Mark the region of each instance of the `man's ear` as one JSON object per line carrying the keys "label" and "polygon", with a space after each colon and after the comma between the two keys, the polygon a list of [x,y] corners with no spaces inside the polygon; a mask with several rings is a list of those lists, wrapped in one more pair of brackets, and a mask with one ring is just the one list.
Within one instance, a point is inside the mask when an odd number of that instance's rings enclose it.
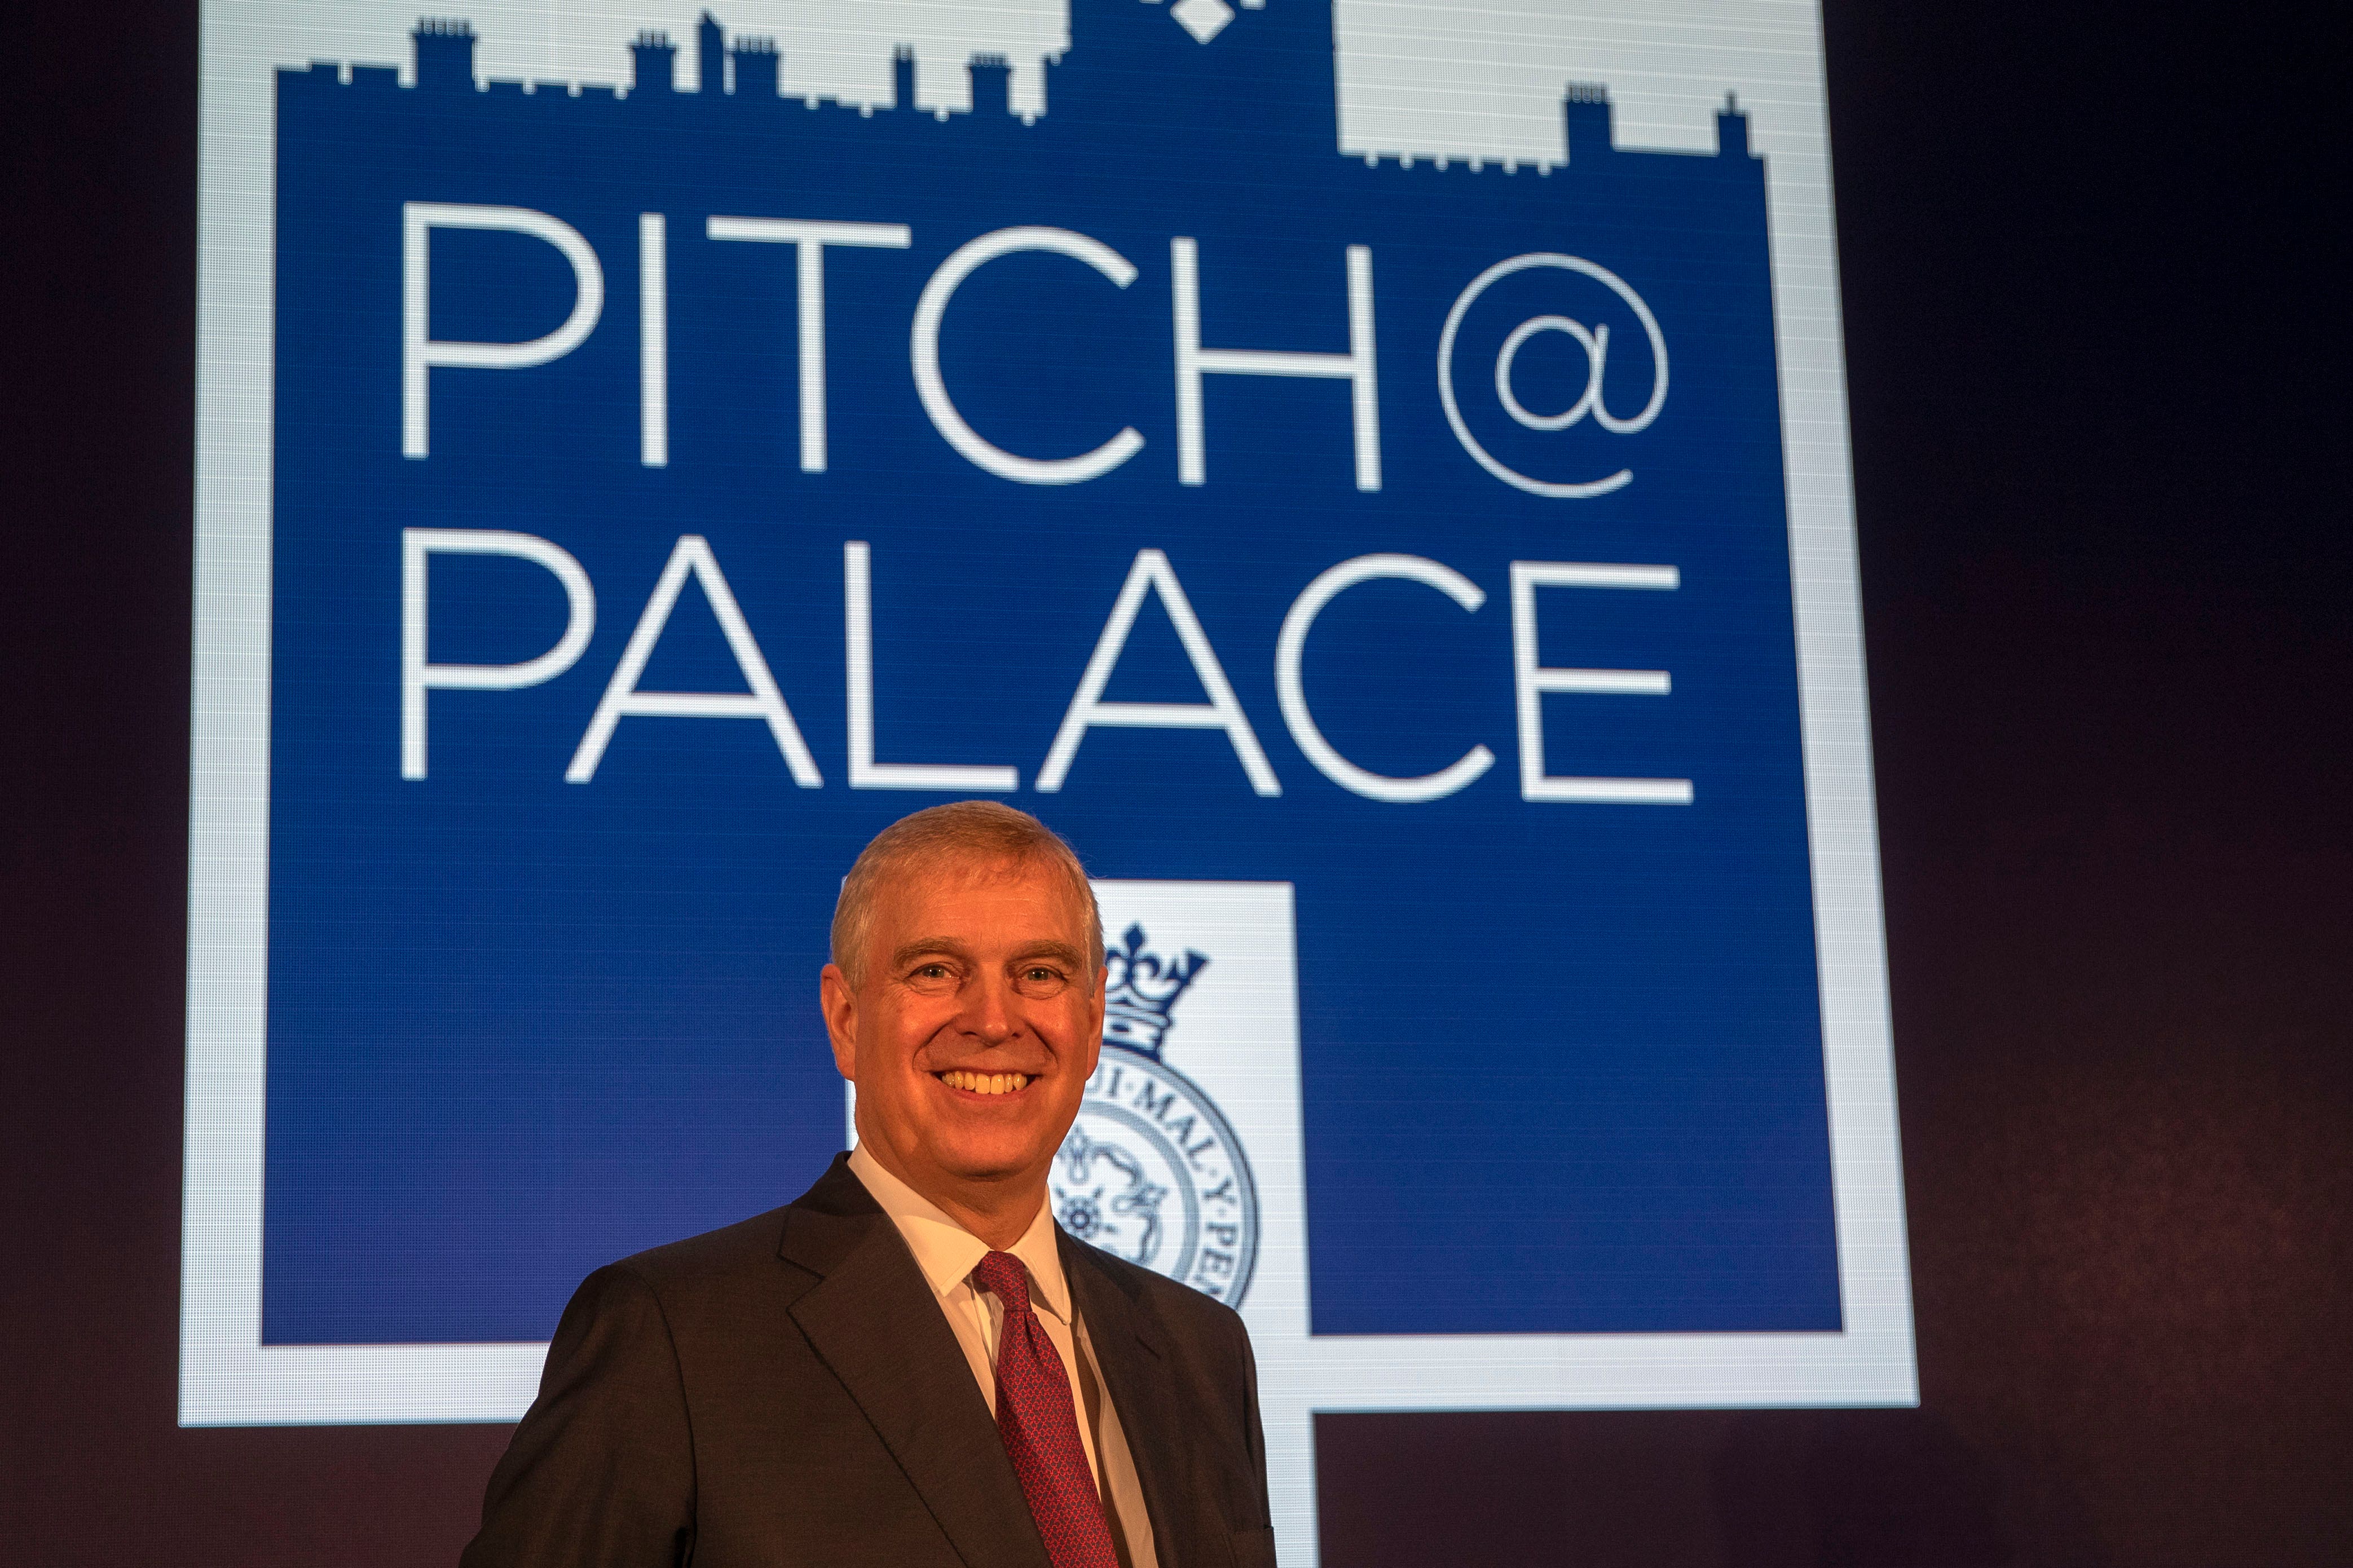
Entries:
{"label": "man's ear", "polygon": [[1107,966],[1099,963],[1092,994],[1086,1059],[1087,1077],[1092,1078],[1099,1058],[1107,999]]}
{"label": "man's ear", "polygon": [[[820,1004],[839,1076],[853,1083],[856,1079],[856,994],[846,975],[838,965],[828,963],[820,973]],[[1102,1006],[1099,994],[1098,1012]]]}

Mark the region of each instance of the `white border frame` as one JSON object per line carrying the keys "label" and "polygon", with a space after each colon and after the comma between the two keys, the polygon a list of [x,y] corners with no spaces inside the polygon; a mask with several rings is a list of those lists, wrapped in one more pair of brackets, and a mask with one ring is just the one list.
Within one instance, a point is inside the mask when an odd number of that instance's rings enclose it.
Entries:
{"label": "white border frame", "polygon": [[[1811,73],[1769,142],[1768,210],[1807,790],[1844,1329],[1838,1333],[1350,1337],[1271,1336],[1261,1351],[1269,1429],[1304,1434],[1313,1411],[1910,1405],[1918,1401],[1897,1132],[1818,16],[1809,5]],[[545,1347],[530,1343],[279,1347],[260,1345],[270,623],[274,68],[290,37],[266,19],[213,0],[203,16],[187,1066],[179,1418],[183,1425],[512,1421],[530,1401]],[[1313,1560],[1312,1473],[1280,1503],[1287,1559]]]}

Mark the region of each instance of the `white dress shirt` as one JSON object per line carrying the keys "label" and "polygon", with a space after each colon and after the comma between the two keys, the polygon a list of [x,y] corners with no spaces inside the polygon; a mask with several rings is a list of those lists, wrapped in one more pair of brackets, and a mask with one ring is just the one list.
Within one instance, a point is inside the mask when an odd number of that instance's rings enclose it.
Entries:
{"label": "white dress shirt", "polygon": [[[1116,1410],[1103,1387],[1083,1321],[1079,1319],[1060,1259],[1050,1205],[1044,1204],[1023,1237],[1007,1250],[1026,1268],[1032,1306],[1058,1355],[1073,1374],[1072,1397],[1078,1429],[1125,1568],[1157,1568],[1156,1551],[1137,1475]],[[850,1153],[849,1167],[892,1220],[943,1309],[993,1415],[997,1408],[995,1363],[1004,1310],[1001,1301],[969,1278],[991,1247],[887,1170],[861,1144]]]}

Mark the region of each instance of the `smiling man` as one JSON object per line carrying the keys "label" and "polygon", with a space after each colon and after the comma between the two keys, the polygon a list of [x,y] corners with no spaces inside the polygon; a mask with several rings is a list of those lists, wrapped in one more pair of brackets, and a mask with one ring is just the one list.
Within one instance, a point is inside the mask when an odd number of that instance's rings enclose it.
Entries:
{"label": "smiling man", "polygon": [[1275,1563],[1253,1363],[1241,1321],[1223,1304],[1071,1239],[1047,1205],[1049,1173],[1100,1054],[1105,982],[1100,921],[1084,870],[1066,844],[1032,816],[996,802],[968,801],[916,812],[875,837],[844,879],[819,995],[838,1068],[857,1085],[857,1145],[787,1207],[607,1267],[583,1283],[556,1329],[538,1396],[493,1475],[467,1566],[889,1564],[895,1568],[1257,1568]]}

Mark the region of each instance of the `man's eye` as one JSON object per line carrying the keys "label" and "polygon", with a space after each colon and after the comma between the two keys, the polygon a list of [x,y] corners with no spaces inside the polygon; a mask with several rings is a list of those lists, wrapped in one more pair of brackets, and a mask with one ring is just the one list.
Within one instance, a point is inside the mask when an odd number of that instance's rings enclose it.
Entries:
{"label": "man's eye", "polygon": [[942,963],[934,963],[918,966],[911,972],[908,977],[911,982],[929,984],[936,984],[947,981],[953,977],[950,966]]}
{"label": "man's eye", "polygon": [[1050,994],[1061,989],[1066,984],[1066,976],[1058,969],[1049,965],[1030,965],[1019,972],[1018,983],[1021,989],[1032,994]]}

